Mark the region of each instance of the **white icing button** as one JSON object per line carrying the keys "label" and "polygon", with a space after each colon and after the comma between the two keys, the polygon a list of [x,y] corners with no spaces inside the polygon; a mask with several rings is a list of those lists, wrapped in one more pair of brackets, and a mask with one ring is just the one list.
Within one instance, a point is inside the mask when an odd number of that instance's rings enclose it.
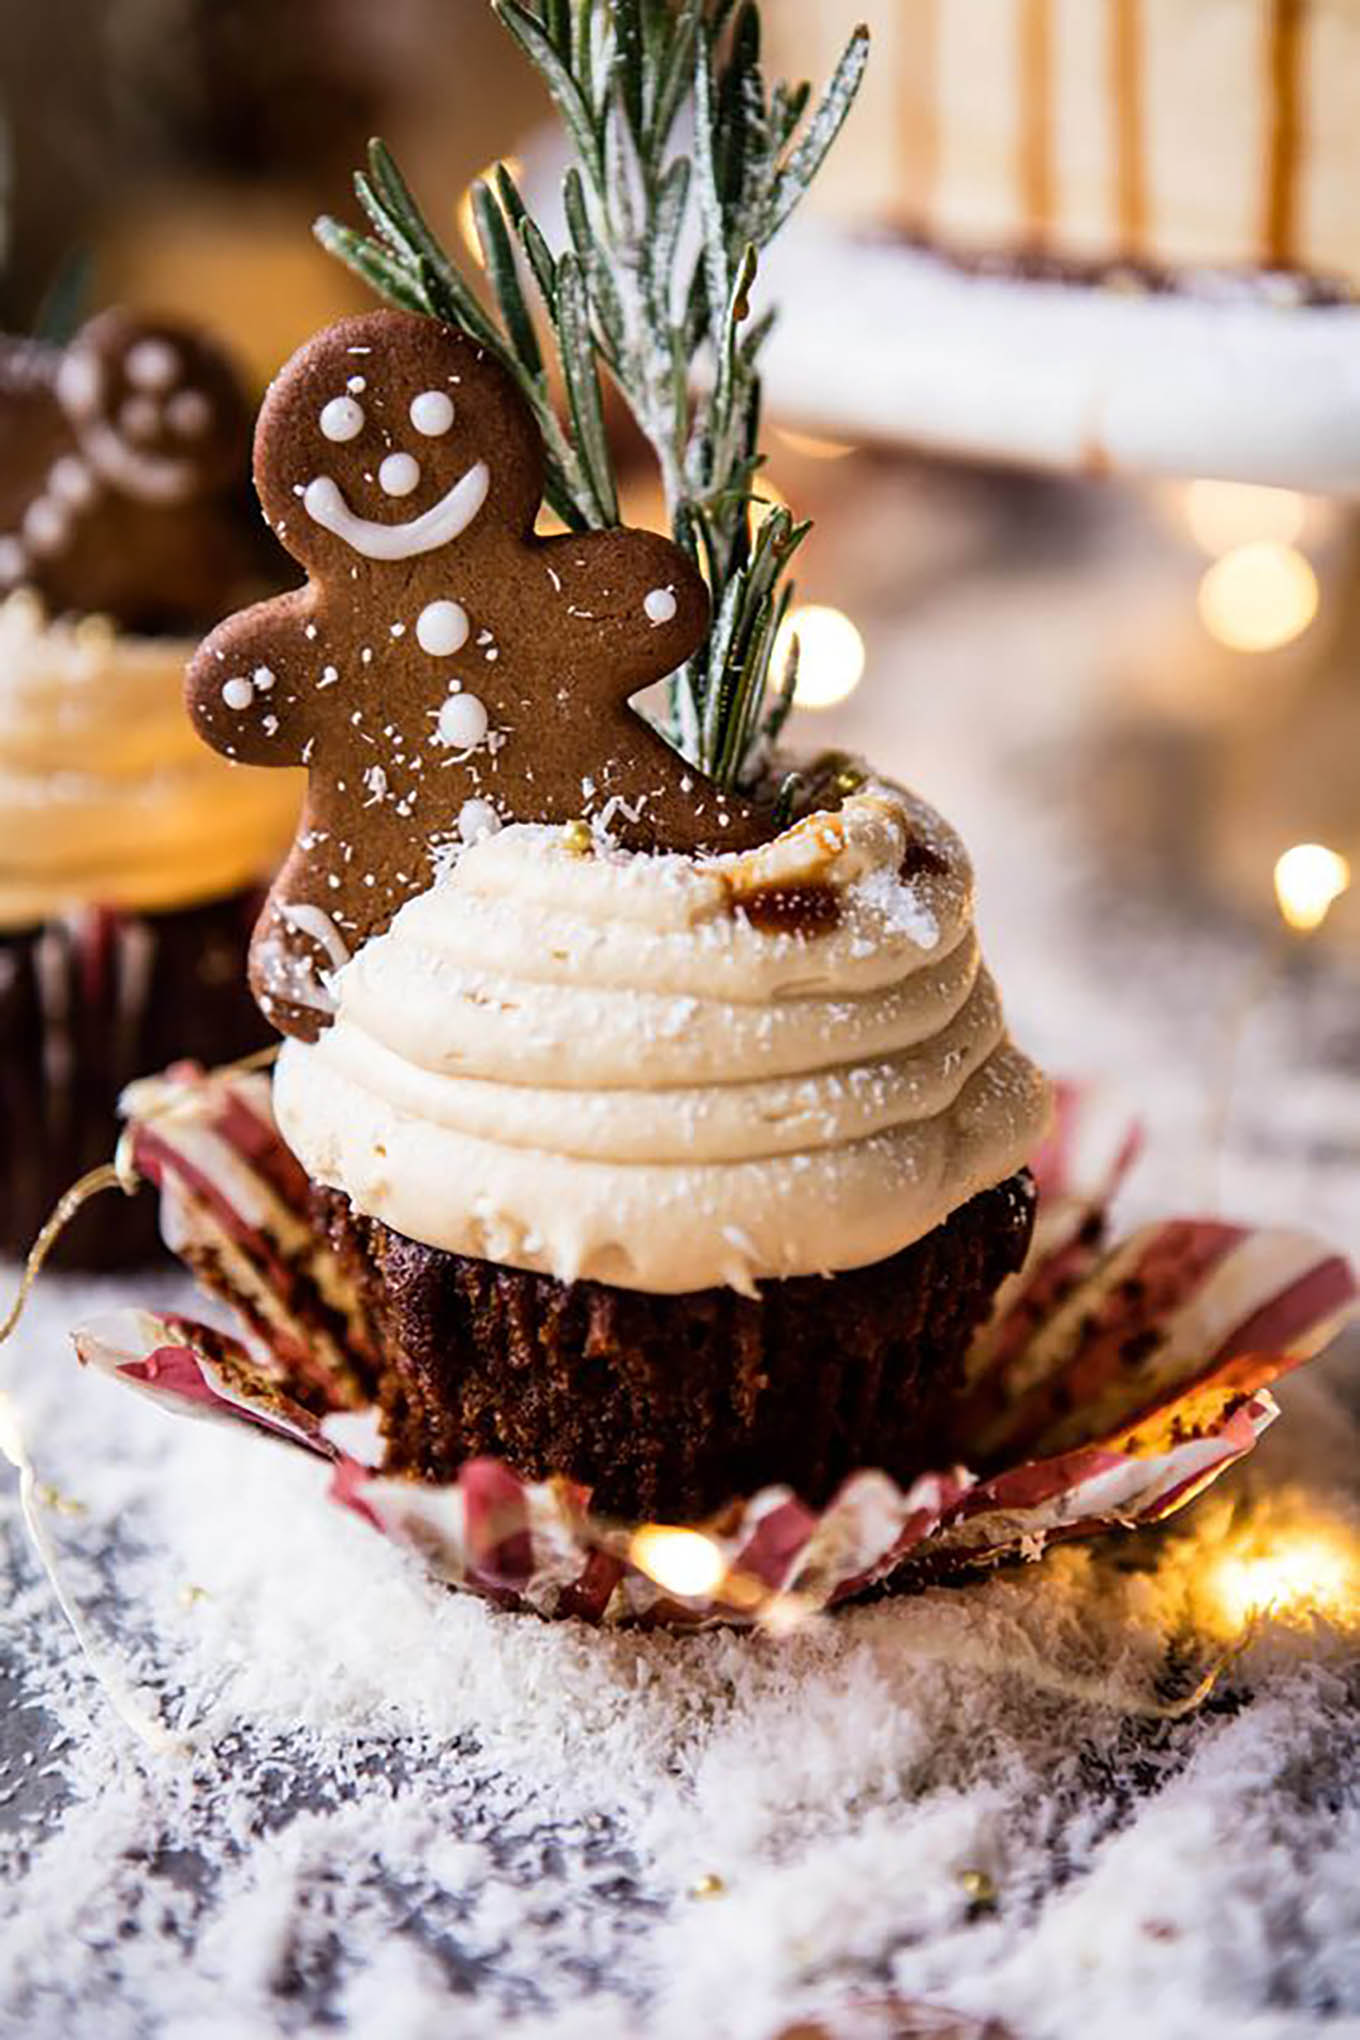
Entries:
{"label": "white icing button", "polygon": [[128,399],[121,407],[118,420],[121,430],[131,438],[145,441],[155,437],[159,431],[160,411],[154,400],[147,396],[135,396]]}
{"label": "white icing button", "polygon": [[59,549],[65,542],[69,529],[68,517],[64,508],[50,498],[40,497],[29,506],[22,521],[23,535],[30,549],[40,554],[49,554]]}
{"label": "white icing button", "polygon": [[451,428],[454,418],[454,404],[445,392],[432,390],[419,393],[412,401],[409,410],[410,421],[416,430],[426,437],[440,437]]}
{"label": "white icing button", "polygon": [[465,610],[455,601],[444,599],[430,603],[421,611],[416,623],[417,642],[424,651],[435,657],[453,656],[466,642],[469,634],[469,623]]}
{"label": "white icing button", "polygon": [[676,597],[672,588],[655,588],[646,595],[644,602],[644,611],[649,621],[654,625],[660,625],[672,621],[677,613],[678,606]]}
{"label": "white icing button", "polygon": [[378,476],[380,486],[387,495],[394,497],[406,496],[413,492],[419,484],[422,475],[419,464],[409,453],[399,452],[388,455],[380,465]]}
{"label": "white icing button", "polygon": [[330,400],[322,409],[319,419],[320,429],[326,438],[336,444],[353,440],[363,429],[365,417],[362,407],[350,397],[342,396]]}
{"label": "white icing button", "polygon": [[471,798],[463,804],[458,817],[458,830],[463,841],[470,844],[486,836],[496,833],[501,827],[500,817],[491,803],[483,799]]}
{"label": "white icing button", "polygon": [[125,361],[127,379],[141,390],[165,390],[175,381],[180,369],[180,358],[177,350],[167,341],[156,338],[148,338],[137,342],[129,349]]}
{"label": "white icing button", "polygon": [[182,438],[202,437],[211,422],[211,406],[204,392],[194,389],[186,389],[175,394],[166,405],[166,415],[172,430]]}
{"label": "white icing button", "polygon": [[250,681],[243,677],[233,677],[226,682],[221,690],[223,703],[232,711],[241,711],[251,706],[254,698],[254,690]]}
{"label": "white icing button", "polygon": [[460,692],[449,697],[438,712],[437,740],[448,748],[460,751],[471,750],[482,742],[489,728],[489,714],[483,702],[474,695]]}
{"label": "white icing button", "polygon": [[94,475],[85,462],[73,455],[63,455],[55,462],[48,477],[48,490],[62,502],[76,508],[87,508],[97,495],[97,486]]}

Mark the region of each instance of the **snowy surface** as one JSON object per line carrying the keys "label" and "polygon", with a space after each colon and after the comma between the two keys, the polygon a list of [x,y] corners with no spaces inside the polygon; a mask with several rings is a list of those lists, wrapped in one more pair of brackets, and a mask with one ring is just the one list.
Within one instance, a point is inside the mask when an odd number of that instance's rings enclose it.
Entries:
{"label": "snowy surface", "polygon": [[[1222,1584],[1242,1540],[1307,1538],[1350,1561],[1360,1549],[1360,1353],[1354,1343],[1282,1388],[1285,1415],[1248,1466],[1175,1524],[967,1587],[855,1610],[785,1637],[619,1635],[501,1615],[435,1588],[395,1549],[323,1503],[318,1469],[251,1439],[171,1420],[71,1361],[64,1332],[114,1295],[165,1302],[145,1280],[130,1290],[50,1281],[3,1361],[3,1421],[24,1436],[37,1468],[36,1508],[91,1654],[75,1642],[27,1542],[11,1487],[0,1520],[8,1577],[0,1733],[0,2032],[210,2040],[326,2029],[382,2040],[484,2034],[768,2040],[795,2019],[894,1994],[1002,2019],[1023,2040],[1360,2032],[1360,1617],[1333,1599],[1330,1622],[1283,1611],[1245,1634]],[[1223,1035],[1262,938],[1183,892],[1122,884],[1101,854],[1085,764],[1104,711],[1092,646],[1113,630],[1127,652],[1142,616],[1133,576],[1091,538],[1081,570],[1032,558],[1027,573],[960,568],[957,588],[895,607],[857,545],[877,679],[815,734],[869,745],[959,823],[979,864],[984,934],[1020,1034],[1055,1067],[1102,1078],[1146,1109],[1154,1138],[1129,1211],[1208,1208],[1309,1225],[1350,1246],[1360,1237],[1355,957],[1324,948],[1254,1014],[1232,1096],[1222,1100]],[[872,470],[855,530],[886,525],[899,482]],[[1215,1670],[1204,1704],[1179,1711]]]}

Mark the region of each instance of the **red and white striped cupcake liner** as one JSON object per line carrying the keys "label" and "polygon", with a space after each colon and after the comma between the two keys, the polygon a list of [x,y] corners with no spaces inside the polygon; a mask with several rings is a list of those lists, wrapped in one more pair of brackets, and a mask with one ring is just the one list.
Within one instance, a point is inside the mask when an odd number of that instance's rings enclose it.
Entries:
{"label": "red and white striped cupcake liner", "polygon": [[589,1620],[694,1626],[717,1622],[780,1627],[882,1584],[949,1577],[1011,1557],[1036,1558],[1050,1542],[1152,1523],[1177,1510],[1248,1453],[1279,1412],[1268,1384],[1321,1350],[1353,1308],[1358,1284],[1346,1260],[1303,1235],[1179,1217],[1144,1226],[1109,1246],[1106,1209],[1137,1148],[1126,1128],[1107,1130],[1082,1094],[1063,1094],[1055,1135],[1035,1164],[1041,1187],[1040,1220],[1027,1267],[1008,1284],[971,1357],[964,1426],[984,1473],[946,1466],[903,1489],[879,1469],[857,1471],[823,1509],[807,1508],[787,1487],[767,1487],[700,1526],[631,1525],[593,1513],[589,1490],[563,1477],[528,1482],[497,1460],[471,1459],[443,1486],[383,1476],[375,1413],[364,1411],[359,1383],[364,1351],[360,1311],[345,1276],[308,1219],[306,1178],[274,1129],[267,1077],[181,1067],[132,1088],[124,1157],[159,1190],[165,1239],[208,1290],[234,1307],[241,1337],[183,1317],[129,1309],[75,1333],[78,1356],[177,1412],[246,1426],[329,1462],[331,1499],[415,1552],[435,1577],[508,1606]]}

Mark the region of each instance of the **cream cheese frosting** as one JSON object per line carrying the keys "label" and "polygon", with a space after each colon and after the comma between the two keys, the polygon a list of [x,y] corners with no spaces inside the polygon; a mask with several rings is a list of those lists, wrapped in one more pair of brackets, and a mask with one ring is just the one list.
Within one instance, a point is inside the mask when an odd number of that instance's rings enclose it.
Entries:
{"label": "cream cheese frosting", "polygon": [[32,592],[19,591],[0,604],[0,928],[28,927],[89,904],[147,911],[166,910],[227,894],[266,876],[290,839],[300,798],[300,774],[250,772],[211,755],[197,739],[182,705],[183,671],[194,646],[181,640],[121,635],[107,619],[49,620]]}
{"label": "cream cheese frosting", "polygon": [[334,975],[335,1023],[314,1043],[286,1042],[275,1074],[275,1107],[284,1135],[314,1180],[346,1192],[357,1209],[428,1245],[570,1280],[584,1277],[653,1293],[676,1293],[863,1266],[896,1253],[1023,1164],[1042,1133],[1049,1102],[1045,1079],[1011,1043],[972,928],[972,872],[958,837],[914,796],[878,787],[799,823],[758,852],[708,861],[626,854],[598,840],[583,854],[560,829],[515,824],[466,848],[454,868]]}

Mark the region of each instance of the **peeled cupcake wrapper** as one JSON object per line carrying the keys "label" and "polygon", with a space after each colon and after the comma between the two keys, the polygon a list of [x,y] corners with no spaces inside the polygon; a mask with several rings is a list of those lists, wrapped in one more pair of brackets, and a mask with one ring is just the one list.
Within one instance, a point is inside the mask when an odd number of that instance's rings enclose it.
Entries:
{"label": "peeled cupcake wrapper", "polygon": [[1301,1234],[1177,1218],[1142,1227],[1109,1249],[1103,1244],[1105,1209],[1136,1153],[1136,1136],[1110,1126],[1094,1100],[1069,1090],[1061,1098],[1056,1133],[1035,1163],[1041,1194],[1035,1242],[1025,1268],[1005,1286],[971,1356],[958,1427],[986,1474],[951,1465],[901,1488],[882,1470],[860,1470],[818,1511],[778,1485],[727,1506],[684,1551],[716,1585],[678,1593],[663,1526],[622,1523],[591,1513],[589,1490],[563,1477],[529,1482],[495,1459],[473,1458],[442,1486],[383,1476],[376,1417],[361,1392],[366,1336],[355,1290],[308,1217],[308,1182],[273,1125],[268,1077],[179,1066],[130,1090],[124,1157],[159,1190],[165,1240],[205,1287],[236,1310],[244,1337],[184,1317],[127,1309],[75,1333],[78,1357],[181,1413],[252,1427],[330,1464],[330,1498],[417,1553],[435,1577],[507,1606],[590,1620],[691,1626],[720,1622],[780,1627],[898,1576],[903,1583],[951,1576],[1010,1557],[1038,1558],[1048,1542],[1155,1522],[1180,1508],[1248,1452],[1279,1413],[1266,1385],[1321,1350],[1350,1311],[1358,1289],[1349,1263]]}

